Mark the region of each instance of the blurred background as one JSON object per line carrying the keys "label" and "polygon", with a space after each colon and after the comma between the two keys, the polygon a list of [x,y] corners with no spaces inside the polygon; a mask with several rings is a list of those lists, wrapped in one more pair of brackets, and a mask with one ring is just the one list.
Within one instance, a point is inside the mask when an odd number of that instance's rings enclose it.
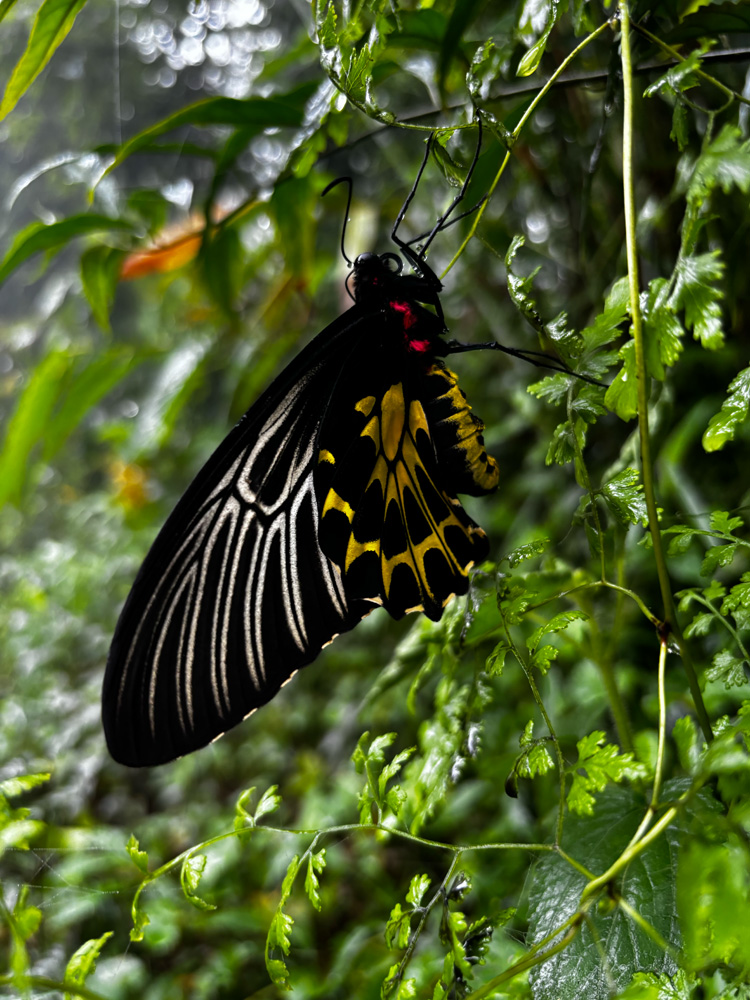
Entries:
{"label": "blurred background", "polygon": [[[23,227],[94,213],[122,223],[30,256],[0,287],[0,499],[0,778],[50,771],[51,780],[23,799],[40,823],[30,850],[9,850],[2,859],[5,903],[12,908],[23,883],[42,920],[29,945],[33,974],[59,980],[68,957],[83,941],[114,930],[89,985],[108,997],[273,997],[262,954],[286,865],[307,843],[292,835],[255,832],[245,844],[231,838],[211,849],[202,891],[218,911],[191,908],[174,876],[148,889],[146,940],[129,944],[130,901],[141,876],[123,849],[132,832],[156,865],[231,826],[239,792],[278,784],[283,803],[268,823],[306,829],[356,821],[360,780],[349,760],[362,731],[399,733],[393,750],[420,747],[408,774],[406,816],[424,836],[452,843],[543,840],[552,833],[557,792],[553,774],[510,799],[503,789],[531,710],[525,679],[517,669],[487,680],[482,643],[457,656],[463,606],[437,626],[412,616],[396,623],[380,610],[328,648],[260,713],[200,753],[150,771],[129,771],[108,759],[99,720],[100,683],[117,615],[150,542],[173,505],[224,435],[281,367],[348,305],[339,242],[345,205],[343,187],[322,200],[319,192],[335,176],[352,175],[355,189],[346,252],[392,250],[389,232],[417,171],[430,127],[466,125],[471,116],[466,72],[488,123],[467,205],[488,191],[505,154],[499,122],[512,129],[543,80],[609,12],[596,3],[580,5],[551,32],[537,75],[517,77],[518,62],[545,27],[530,4],[478,4],[462,26],[451,21],[454,6],[340,8],[338,28],[373,54],[355,107],[329,81],[337,60],[314,42],[313,13],[303,0],[90,1],[40,78],[0,126],[0,244],[5,252]],[[443,308],[453,337],[468,342],[496,340],[514,348],[545,349],[507,295],[504,254],[517,233],[527,240],[514,266],[533,281],[537,309],[547,324],[564,311],[574,330],[591,323],[624,266],[618,52],[609,28],[572,64],[577,78],[553,89],[527,126],[473,238],[444,280]],[[497,352],[454,358],[463,389],[488,428],[484,440],[503,470],[498,494],[465,504],[490,537],[494,563],[519,545],[548,537],[546,570],[563,588],[580,573],[595,573],[572,464],[546,463],[555,429],[568,414],[525,391],[541,373]],[[687,337],[679,363],[651,397],[662,506],[676,519],[747,505],[747,429],[721,451],[706,456],[700,438],[748,351],[747,272],[748,193],[730,185],[715,194],[706,245],[723,251],[726,346],[710,353]],[[393,958],[381,930],[417,870],[439,882],[446,870],[442,854],[361,833],[329,840],[321,913],[294,901],[293,983],[299,997],[375,997]],[[636,172],[642,283],[671,272],[679,251],[685,180],[710,126],[717,135],[724,118],[689,113],[679,145],[673,138],[673,100],[637,96]],[[588,605],[603,636],[616,624],[621,641],[609,651],[636,733],[654,730],[653,638],[636,613],[597,596]],[[614,733],[604,683],[591,658],[581,651],[543,679],[543,697],[567,746],[595,727]],[[222,122],[214,105],[208,125],[173,123],[106,171],[124,142],[201,99],[279,97],[288,111],[281,127]],[[441,164],[431,160],[404,225],[407,238],[429,230],[474,152],[476,129],[453,136]],[[465,857],[477,913],[523,905],[528,856],[509,851]],[[589,429],[586,458],[596,486],[634,461],[634,425],[608,413]],[[658,591],[642,529],[614,527],[607,552],[648,606],[659,609]],[[28,38],[33,10],[21,4],[0,29],[0,85],[5,83]],[[667,4],[654,8],[651,28],[682,45],[697,37]],[[429,264],[441,274],[468,230],[469,218],[435,239]],[[697,545],[674,563],[676,586],[695,585],[702,553]],[[742,689],[717,684],[706,693],[714,713],[734,711]],[[727,60],[711,70],[748,95],[747,62]],[[520,929],[492,939],[491,961],[499,964],[518,952]],[[667,678],[675,718],[689,703],[677,668]],[[410,974],[432,976],[437,946],[418,949]],[[634,47],[639,63],[658,64],[657,51],[640,37]],[[396,27],[379,41],[373,35],[383,17]],[[638,94],[664,70],[638,75]],[[492,594],[493,569],[478,584]],[[718,108],[714,91],[695,100]],[[203,239],[206,211],[216,227]],[[484,62],[470,60],[486,42]]]}

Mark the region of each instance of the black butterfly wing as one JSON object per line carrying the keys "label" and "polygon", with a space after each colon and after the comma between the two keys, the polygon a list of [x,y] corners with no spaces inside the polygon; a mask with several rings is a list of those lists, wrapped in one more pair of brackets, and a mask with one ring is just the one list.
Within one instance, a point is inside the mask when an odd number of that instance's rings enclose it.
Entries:
{"label": "black butterfly wing", "polygon": [[103,688],[103,721],[109,749],[116,760],[134,766],[160,764],[205,745],[269,700],[296,671],[313,660],[324,645],[359,622],[373,607],[373,603],[347,598],[340,574],[318,545],[319,510],[313,480],[318,460],[317,433],[346,361],[371,325],[371,317],[356,305],[322,332],[262,395],[214,453],[172,512],[145,559],[121,614],[110,651]]}
{"label": "black butterfly wing", "polygon": [[[349,392],[340,391],[321,428],[317,488],[321,513],[320,543],[323,550],[339,568],[347,595],[381,603],[395,619],[418,609],[437,621],[451,596],[467,592],[469,568],[488,557],[487,537],[455,497],[457,492],[477,495],[495,490],[499,477],[497,463],[486,454],[482,437],[483,425],[472,413],[454,375],[438,360],[410,357],[399,345],[400,335],[390,344],[370,345],[367,380],[352,380]],[[428,317],[412,303],[409,310],[427,327]],[[411,336],[419,343],[420,328],[416,321]]]}

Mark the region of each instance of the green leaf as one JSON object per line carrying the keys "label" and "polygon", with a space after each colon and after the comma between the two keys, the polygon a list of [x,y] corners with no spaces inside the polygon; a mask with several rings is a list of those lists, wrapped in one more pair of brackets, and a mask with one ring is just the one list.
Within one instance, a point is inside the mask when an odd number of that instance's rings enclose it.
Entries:
{"label": "green leaf", "polygon": [[550,465],[554,463],[563,465],[576,459],[576,440],[575,427],[571,422],[567,420],[555,427],[545,459],[545,464]]}
{"label": "green leaf", "polygon": [[307,870],[304,885],[307,895],[315,909],[321,911],[321,904],[318,874],[321,874],[326,865],[325,854],[325,848],[319,852],[309,856]]}
{"label": "green leaf", "polygon": [[437,68],[438,84],[440,91],[444,93],[446,77],[456,54],[460,52],[461,43],[466,30],[475,17],[483,4],[483,0],[457,0],[454,4],[443,36]]}
{"label": "green leaf", "polygon": [[417,747],[412,747],[400,752],[393,758],[393,760],[384,766],[378,778],[378,784],[381,797],[384,793],[387,782],[397,774],[401,769],[404,763],[412,756]]}
{"label": "green leaf", "polygon": [[13,7],[18,0],[0,0],[0,23],[3,20]]}
{"label": "green leaf", "polygon": [[524,760],[519,767],[519,774],[526,777],[532,778],[538,775],[543,775],[554,769],[555,764],[545,744],[541,742],[537,742],[528,752]]}
{"label": "green leaf", "polygon": [[688,113],[686,105],[682,101],[678,100],[674,102],[672,121],[672,126],[670,132],[670,138],[677,143],[678,148],[681,153],[687,148],[689,140],[688,119]]}
{"label": "green leaf", "polygon": [[672,734],[677,748],[681,766],[688,774],[692,775],[696,773],[698,769],[702,750],[702,745],[694,719],[690,716],[684,716],[676,720]]}
{"label": "green leaf", "polygon": [[137,942],[143,940],[146,926],[150,924],[150,919],[145,911],[140,907],[138,898],[135,898],[131,907],[131,915],[133,923],[129,936],[131,942]]}
{"label": "green leaf", "polygon": [[396,903],[391,912],[385,928],[385,939],[387,947],[401,949],[405,948],[409,940],[410,928],[410,923],[413,910],[403,910],[400,903]]}
{"label": "green leaf", "polygon": [[533,720],[529,720],[519,740],[520,745],[524,752],[520,755],[516,762],[515,770],[520,777],[529,778],[545,774],[554,767],[554,762],[547,748],[545,739],[538,740],[533,737]]}
{"label": "green leaf", "polygon": [[319,2],[315,5],[316,11],[316,20],[317,42],[321,49],[326,50],[336,49],[338,45],[337,16],[334,3],[328,2]]}
{"label": "green leaf", "polygon": [[469,69],[466,76],[467,87],[474,100],[484,102],[489,99],[491,87],[500,75],[507,59],[507,54],[499,49],[493,39],[486,39],[478,47],[473,55]]}
{"label": "green leaf", "polygon": [[722,545],[716,545],[709,548],[703,559],[701,566],[701,574],[705,576],[709,576],[716,572],[719,567],[726,567],[731,563],[739,547],[739,542]]}
{"label": "green leaf", "polygon": [[28,972],[30,963],[29,956],[25,943],[38,926],[41,918],[41,912],[35,907],[26,906],[30,886],[24,884],[20,889],[12,912],[8,911],[7,907],[3,904],[3,917],[9,933],[5,939],[10,938],[10,959],[9,964],[11,977],[22,983]]}
{"label": "green leaf", "polygon": [[517,76],[527,76],[532,74],[537,68],[547,44],[550,34],[560,16],[567,8],[568,4],[559,0],[549,0],[541,5],[534,0],[526,0],[521,7],[518,17],[516,34],[522,37],[539,30],[538,22],[546,7],[547,16],[543,32],[536,42],[532,45],[521,59],[517,71]]}
{"label": "green leaf", "polygon": [[541,538],[514,548],[506,557],[510,567],[513,568],[523,561],[535,557],[544,553],[550,544],[549,538]]}
{"label": "green leaf", "polygon": [[635,355],[635,345],[633,340],[629,340],[620,350],[619,356],[622,361],[622,367],[605,393],[605,404],[623,420],[629,420],[636,416],[638,403],[637,390],[637,375]]}
{"label": "green leaf", "polygon": [[660,94],[666,94],[673,97],[697,86],[698,82],[695,71],[701,69],[701,57],[706,53],[704,48],[692,50],[689,55],[646,88],[643,96],[650,97]]}
{"label": "green leaf", "polygon": [[411,879],[410,886],[406,896],[406,901],[414,907],[419,907],[426,892],[431,882],[430,876],[424,874],[417,874]]}
{"label": "green leaf", "polygon": [[41,786],[51,779],[51,773],[47,772],[35,773],[37,774],[22,775],[6,779],[0,782],[0,795],[10,799]]}
{"label": "green leaf", "polygon": [[[64,982],[78,986],[84,985],[87,978],[95,970],[96,962],[105,944],[113,935],[113,931],[108,931],[98,938],[88,940],[74,952],[67,964],[64,976]],[[66,992],[64,996],[65,1000],[72,1000],[72,994]]]}
{"label": "green leaf", "polygon": [[271,813],[277,810],[282,802],[281,797],[278,793],[278,785],[271,785],[263,794],[254,813],[254,822],[257,823],[262,817]]}
{"label": "green leaf", "polygon": [[147,852],[140,849],[138,840],[132,833],[125,848],[130,858],[139,870],[145,874],[149,874],[149,864]]}
{"label": "green leaf", "polygon": [[491,654],[487,657],[486,664],[486,670],[490,676],[500,676],[502,673],[506,656],[509,651],[509,647],[505,640],[501,640],[494,648]]}
{"label": "green leaf", "polygon": [[13,921],[15,933],[25,942],[38,930],[41,923],[42,914],[39,908],[26,904],[28,886],[24,886],[19,894],[13,909]]}
{"label": "green leaf", "polygon": [[[672,958],[618,907],[593,907],[571,942],[564,949],[533,968],[529,975],[534,1000],[579,1000],[583,997],[607,997],[619,994],[636,972],[647,969],[655,974],[673,974],[677,968]],[[624,788],[611,788],[602,794],[590,816],[569,816],[564,829],[562,848],[594,874],[605,872],[624,850],[643,818],[646,803],[642,796]],[[679,946],[675,896],[676,844],[678,833],[673,826],[630,861],[625,878],[618,880],[616,892],[675,948]],[[562,925],[579,907],[587,877],[553,853],[548,855],[535,867],[529,897],[529,944],[533,946]],[[676,794],[668,784],[663,794],[665,800]]]}
{"label": "green leaf", "polygon": [[[86,0],[44,0],[35,17],[27,46],[16,65],[7,84],[0,107],[0,120],[6,117],[47,64],[72,27],[76,17],[84,5]],[[3,17],[7,10],[7,6],[3,11]]]}
{"label": "green leaf", "polygon": [[719,510],[711,511],[710,520],[710,526],[712,531],[728,534],[732,534],[737,529],[743,527],[744,523],[742,518],[738,516],[731,516],[728,512]]}
{"label": "green leaf", "polygon": [[589,617],[586,613],[580,610],[573,610],[558,613],[550,620],[538,628],[527,638],[526,643],[527,647],[532,651],[537,648],[542,638],[546,635],[563,631],[569,627],[574,621],[588,621]]}
{"label": "green leaf", "polygon": [[251,97],[243,99],[224,97],[209,98],[184,107],[137,134],[122,145],[107,172],[116,168],[127,158],[137,152],[149,149],[154,139],[169,131],[184,126],[228,126],[245,129],[249,141],[249,130],[255,130],[257,135],[266,128],[298,127],[302,124],[305,104],[318,85],[312,81],[284,95],[275,95],[271,97]]}
{"label": "green leaf", "polygon": [[300,859],[298,855],[294,855],[289,864],[282,884],[281,899],[280,905],[283,905],[290,896],[294,881],[298,872],[300,863]]}
{"label": "green leaf", "polygon": [[577,741],[578,761],[571,770],[572,782],[567,798],[568,805],[571,811],[580,815],[593,816],[595,801],[593,793],[603,791],[609,783],[617,783],[628,777],[634,777],[644,772],[643,766],[635,761],[632,753],[620,753],[619,747],[605,743],[605,733],[596,731]]}
{"label": "green leaf", "polygon": [[641,297],[641,302],[644,325],[646,364],[649,374],[662,381],[665,377],[664,366],[674,366],[682,351],[684,332],[682,325],[675,314],[674,307],[668,299],[669,283],[666,278],[656,278],[650,282],[646,295]]}
{"label": "green leaf", "polygon": [[549,28],[540,37],[527,51],[520,61],[516,72],[519,77],[524,77],[532,75],[537,69],[542,56],[545,51],[550,32]]}
{"label": "green leaf", "polygon": [[94,358],[77,359],[68,378],[64,383],[65,391],[54,412],[54,419],[49,422],[42,437],[42,459],[49,462],[61,449],[73,433],[96,405],[140,363],[141,359],[136,357],[131,349],[118,346],[105,351]]}
{"label": "green leaf", "polygon": [[627,277],[622,277],[614,282],[606,298],[603,311],[598,315],[592,323],[581,331],[581,336],[586,350],[592,350],[600,348],[613,341],[620,333],[620,327],[626,320],[629,314],[630,303],[629,292],[629,285]]}
{"label": "green leaf", "polygon": [[536,669],[543,675],[547,673],[551,664],[556,660],[559,654],[559,650],[556,647],[549,645],[536,649],[531,658],[531,666]]}
{"label": "green leaf", "polygon": [[276,957],[279,952],[285,956],[289,955],[291,944],[290,936],[294,922],[293,918],[279,908],[274,915],[267,935],[265,951],[265,960],[266,968],[273,983],[280,988],[286,990],[291,989],[289,970],[282,958]]}
{"label": "green leaf", "polygon": [[716,620],[717,616],[713,612],[698,613],[685,630],[685,637],[690,638],[697,636],[707,634],[711,626]]}
{"label": "green leaf", "polygon": [[543,324],[536,307],[536,301],[532,296],[533,280],[540,269],[539,266],[527,276],[523,277],[516,275],[513,269],[515,258],[518,252],[525,244],[525,238],[520,235],[515,235],[512,240],[505,257],[504,261],[507,273],[507,286],[512,302],[534,329],[539,332],[543,331]]}
{"label": "green leaf", "polygon": [[722,602],[721,611],[723,615],[732,614],[739,627],[744,628],[749,627],[748,623],[750,611],[750,583],[749,574],[745,573],[741,578],[742,582],[734,585]]}
{"label": "green leaf", "polygon": [[208,902],[198,895],[198,888],[207,863],[207,855],[199,854],[189,854],[182,863],[180,876],[182,888],[185,896],[196,908],[205,911],[216,910],[216,905]]}
{"label": "green leaf", "polygon": [[690,978],[684,970],[680,969],[674,974],[658,976],[649,972],[637,972],[627,989],[618,994],[618,1000],[692,1000],[698,981]]}
{"label": "green leaf", "polygon": [[737,429],[747,418],[750,401],[750,366],[742,371],[733,379],[728,388],[728,396],[724,401],[720,411],[711,418],[702,440],[704,449],[708,452],[720,450],[727,441],[733,440]]}
{"label": "green leaf", "polygon": [[745,193],[750,192],[750,140],[745,140],[740,130],[734,125],[726,124],[718,135],[701,154],[696,162],[687,192],[688,201],[696,205],[701,205],[718,185],[724,192],[729,193],[735,186]]}
{"label": "green leaf", "polygon": [[619,523],[625,525],[629,523],[647,525],[648,521],[648,514],[639,473],[636,469],[628,468],[619,473],[602,486],[601,492],[608,507],[612,512]]}
{"label": "green leaf", "polygon": [[714,655],[711,667],[707,668],[705,676],[708,681],[721,681],[727,689],[734,687],[741,687],[747,684],[745,669],[748,665],[745,660],[735,657],[729,650],[720,650]]}
{"label": "green leaf", "polygon": [[93,213],[73,215],[54,223],[46,224],[39,222],[32,223],[17,234],[0,264],[0,284],[4,281],[13,270],[34,254],[42,251],[55,252],[75,238],[92,234],[96,232],[129,230],[132,226],[126,221],[98,214]]}
{"label": "green leaf", "polygon": [[674,287],[668,304],[672,309],[684,308],[686,326],[693,329],[693,335],[706,349],[716,350],[724,344],[720,305],[722,293],[715,283],[723,278],[724,268],[719,249],[704,254],[681,256],[674,271]]}
{"label": "green leaf", "polygon": [[109,312],[114,299],[119,277],[120,268],[124,255],[123,251],[104,246],[94,246],[85,251],[81,258],[81,275],[83,290],[96,321],[103,330],[110,332]]}
{"label": "green leaf", "polygon": [[746,844],[734,833],[730,833],[725,841],[718,843],[694,839],[680,851],[677,885],[677,902],[687,962],[694,968],[704,968],[717,965],[728,967],[728,972],[746,970],[750,964],[750,940],[745,930],[750,924],[750,858]]}
{"label": "green leaf", "polygon": [[256,789],[254,785],[241,793],[235,805],[235,817],[233,823],[234,830],[251,829],[255,826],[255,818],[249,811],[249,806]]}

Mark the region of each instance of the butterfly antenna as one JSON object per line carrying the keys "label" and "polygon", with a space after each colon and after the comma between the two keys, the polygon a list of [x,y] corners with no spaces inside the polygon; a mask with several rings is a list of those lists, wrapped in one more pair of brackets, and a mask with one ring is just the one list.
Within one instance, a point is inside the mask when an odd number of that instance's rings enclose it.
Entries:
{"label": "butterfly antenna", "polygon": [[[420,253],[424,255],[435,236],[452,223],[448,222],[449,217],[464,198],[478,161],[482,144],[483,132],[482,120],[480,115],[477,120],[478,128],[478,139],[474,155],[461,188],[455,198],[442,215],[438,219],[422,245]],[[479,208],[486,198],[486,194],[476,206],[452,221],[456,222]]]}
{"label": "butterfly antenna", "polygon": [[[441,226],[441,232],[457,223],[476,212],[486,201],[488,196],[485,194],[473,207],[452,218]],[[431,234],[432,230],[423,233],[406,241],[408,246],[412,246],[423,240]]]}
{"label": "butterfly antenna", "polygon": [[329,183],[321,193],[321,197],[327,195],[333,188],[342,183],[348,184],[348,193],[346,210],[341,235],[341,253],[347,263],[351,268],[352,262],[345,250],[345,243],[346,229],[349,217],[353,193],[353,182],[351,176],[344,176],[336,179]]}
{"label": "butterfly antenna", "polygon": [[416,193],[421,178],[427,164],[432,144],[434,137],[434,133],[430,133],[425,144],[425,151],[424,156],[413,185],[404,202],[399,212],[391,232],[391,237],[394,242],[403,249],[406,245],[397,235],[397,231],[405,216],[407,210]]}

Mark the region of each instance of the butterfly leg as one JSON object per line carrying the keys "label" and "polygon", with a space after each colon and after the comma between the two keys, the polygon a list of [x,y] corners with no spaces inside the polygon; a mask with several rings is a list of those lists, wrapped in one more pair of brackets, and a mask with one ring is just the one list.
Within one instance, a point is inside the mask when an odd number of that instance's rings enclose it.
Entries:
{"label": "butterfly leg", "polygon": [[542,352],[530,350],[516,349],[506,347],[497,342],[492,342],[477,344],[464,344],[453,340],[444,342],[441,349],[436,350],[436,354],[443,356],[481,350],[497,350],[530,363],[534,366],[569,375],[593,385],[601,386],[607,388],[606,384],[586,375],[574,372],[562,362]]}

